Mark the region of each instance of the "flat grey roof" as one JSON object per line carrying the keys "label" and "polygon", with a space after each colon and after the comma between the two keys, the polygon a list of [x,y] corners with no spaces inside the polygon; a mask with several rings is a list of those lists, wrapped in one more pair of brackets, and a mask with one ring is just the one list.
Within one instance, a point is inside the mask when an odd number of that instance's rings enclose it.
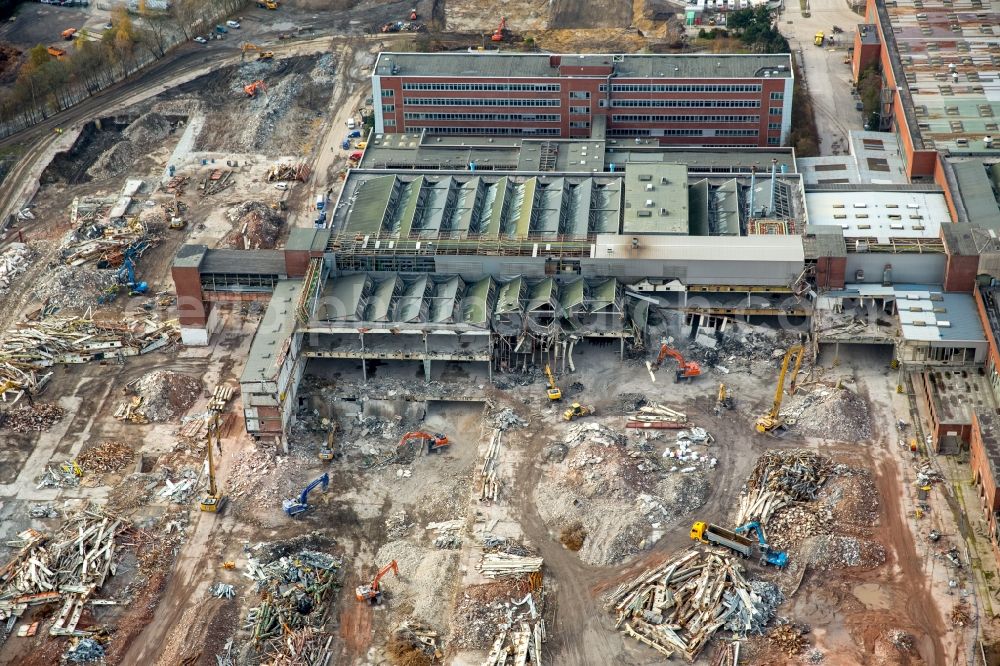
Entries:
{"label": "flat grey roof", "polygon": [[295,308],[298,301],[298,296],[303,284],[302,280],[280,280],[276,284],[264,316],[256,330],[241,378],[241,383],[263,380],[272,380],[277,377],[280,362],[284,357],[285,343],[293,335],[296,321]]}
{"label": "flat grey roof", "polygon": [[200,265],[201,273],[231,274],[278,275],[285,275],[285,263],[283,251],[277,250],[250,250],[219,249],[206,251]]}
{"label": "flat grey roof", "polygon": [[[716,78],[760,78],[768,71],[770,77],[784,78],[792,76],[790,54],[573,54],[517,53],[502,51],[425,53],[382,52],[379,56],[372,71],[375,76],[398,76],[526,78],[561,77],[560,68],[589,67],[612,67],[617,78],[711,79]],[[594,76],[605,78],[604,74],[570,74],[570,76]]]}
{"label": "flat grey roof", "polygon": [[973,225],[987,228],[1000,229],[1000,207],[994,194],[993,187],[987,172],[988,167],[982,160],[971,160],[967,161],[952,161],[952,165],[959,188],[962,201],[967,213],[969,221]]}
{"label": "flat grey roof", "polygon": [[173,262],[173,266],[180,267],[195,268],[199,267],[208,249],[206,245],[198,244],[185,244],[178,249]]}

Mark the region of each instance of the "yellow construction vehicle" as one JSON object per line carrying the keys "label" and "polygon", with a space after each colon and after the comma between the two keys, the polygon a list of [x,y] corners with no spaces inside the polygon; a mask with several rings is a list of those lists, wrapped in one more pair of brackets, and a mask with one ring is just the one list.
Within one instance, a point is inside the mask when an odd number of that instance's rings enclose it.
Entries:
{"label": "yellow construction vehicle", "polygon": [[69,460],[60,466],[64,472],[73,474],[74,476],[81,477],[83,476],[83,470],[79,464],[74,460]]}
{"label": "yellow construction vehicle", "polygon": [[593,406],[585,406],[578,403],[573,403],[570,408],[564,411],[563,415],[564,421],[572,421],[578,418],[595,414],[595,410]]}
{"label": "yellow construction vehicle", "polygon": [[734,407],[731,394],[724,383],[720,383],[717,396],[717,400],[714,411],[716,416],[720,415],[723,410],[730,410]]}
{"label": "yellow construction vehicle", "polygon": [[770,411],[760,416],[755,423],[755,428],[760,434],[770,432],[780,427],[785,423],[779,414],[784,392],[784,383],[791,359],[795,357],[794,365],[789,384],[789,392],[794,393],[796,380],[804,355],[804,347],[800,345],[794,345],[787,350],[784,357],[778,379],[774,400]]}
{"label": "yellow construction vehicle", "polygon": [[207,426],[206,442],[208,457],[209,488],[207,494],[203,496],[200,502],[200,507],[201,511],[217,513],[222,505],[223,499],[221,491],[217,486],[215,475],[213,451],[212,448],[212,435],[215,434],[216,444],[221,446],[221,434],[219,426],[219,418],[216,412]]}
{"label": "yellow construction vehicle", "polygon": [[327,430],[327,435],[325,444],[321,446],[318,456],[320,460],[327,461],[333,460],[335,456],[334,443],[334,438],[337,426],[335,422],[323,417],[322,423]]}
{"label": "yellow construction vehicle", "polygon": [[549,385],[547,391],[547,395],[550,401],[558,401],[562,399],[562,394],[555,381],[554,376],[549,365],[547,364],[544,369]]}
{"label": "yellow construction vehicle", "polygon": [[820,31],[815,34],[814,39],[814,44],[817,46],[823,46],[825,41],[825,36],[824,32]]}
{"label": "yellow construction vehicle", "polygon": [[274,0],[257,0],[256,5],[259,8],[264,8],[270,10],[277,10],[279,6],[278,2]]}
{"label": "yellow construction vehicle", "polygon": [[258,54],[258,60],[270,60],[274,58],[274,51],[265,51]]}

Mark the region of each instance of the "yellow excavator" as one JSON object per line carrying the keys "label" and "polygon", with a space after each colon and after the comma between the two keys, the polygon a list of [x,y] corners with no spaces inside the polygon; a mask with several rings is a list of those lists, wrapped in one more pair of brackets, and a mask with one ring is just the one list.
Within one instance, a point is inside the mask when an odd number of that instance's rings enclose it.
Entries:
{"label": "yellow excavator", "polygon": [[547,364],[544,369],[548,382],[549,386],[547,390],[547,395],[550,401],[558,401],[562,399],[562,394],[555,381],[554,376],[549,365]]}
{"label": "yellow excavator", "polygon": [[804,354],[804,347],[800,345],[794,345],[787,350],[784,357],[778,379],[774,400],[770,411],[760,416],[755,423],[755,428],[758,433],[768,433],[784,425],[784,421],[779,414],[784,392],[784,382],[792,357],[795,359],[789,386],[789,393],[794,393],[796,379],[800,369]]}
{"label": "yellow excavator", "polygon": [[221,440],[221,435],[218,414],[216,413],[208,424],[206,440],[208,459],[209,488],[207,493],[203,497],[200,502],[200,507],[201,511],[217,513],[222,505],[223,499],[221,491],[217,486],[215,475],[213,451],[212,450],[212,435],[215,434],[217,446]]}
{"label": "yellow excavator", "polygon": [[718,416],[725,410],[731,410],[734,408],[734,404],[731,391],[724,383],[720,383],[717,396],[717,401],[714,410],[715,415]]}

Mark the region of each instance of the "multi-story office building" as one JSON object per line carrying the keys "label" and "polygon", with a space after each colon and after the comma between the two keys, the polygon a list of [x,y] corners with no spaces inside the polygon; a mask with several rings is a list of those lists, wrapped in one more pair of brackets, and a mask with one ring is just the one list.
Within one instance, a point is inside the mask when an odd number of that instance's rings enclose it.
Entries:
{"label": "multi-story office building", "polygon": [[381,53],[372,73],[376,133],[422,132],[431,134],[525,136],[563,138],[655,137],[664,145],[713,146],[783,146],[790,132],[793,82],[790,55],[650,55],[536,54],[472,52],[468,53]]}

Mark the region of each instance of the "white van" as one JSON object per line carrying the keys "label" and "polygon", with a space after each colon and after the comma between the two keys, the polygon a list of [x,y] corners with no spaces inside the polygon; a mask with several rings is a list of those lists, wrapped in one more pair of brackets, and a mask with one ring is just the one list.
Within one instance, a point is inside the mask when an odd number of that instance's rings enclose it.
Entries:
{"label": "white van", "polygon": [[353,130],[356,126],[355,119],[352,117],[347,120],[347,128]]}

